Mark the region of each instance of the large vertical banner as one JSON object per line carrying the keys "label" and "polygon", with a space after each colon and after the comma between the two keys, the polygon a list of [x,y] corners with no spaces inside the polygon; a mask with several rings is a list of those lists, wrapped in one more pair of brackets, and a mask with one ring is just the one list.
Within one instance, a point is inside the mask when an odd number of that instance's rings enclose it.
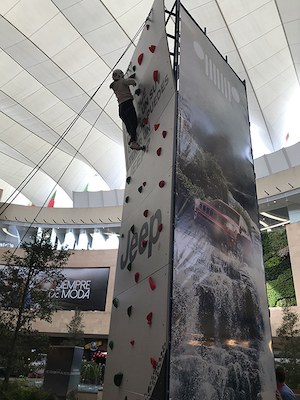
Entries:
{"label": "large vertical banner", "polygon": [[137,85],[132,91],[139,124],[138,131],[138,142],[146,147],[146,151],[133,151],[127,145],[129,137],[124,129],[124,135],[127,175],[115,285],[103,396],[104,400],[164,399],[167,386],[166,368],[169,312],[171,236],[174,154],[175,88],[165,29],[165,16],[163,0],[156,0],[153,6],[125,77],[135,74]]}
{"label": "large vertical banner", "polygon": [[172,321],[171,336],[170,398],[176,400],[188,400],[197,399],[206,400],[275,399],[275,377],[260,235],[258,225],[257,206],[245,87],[211,43],[186,12],[182,8],[181,19],[180,63],[176,186]]}

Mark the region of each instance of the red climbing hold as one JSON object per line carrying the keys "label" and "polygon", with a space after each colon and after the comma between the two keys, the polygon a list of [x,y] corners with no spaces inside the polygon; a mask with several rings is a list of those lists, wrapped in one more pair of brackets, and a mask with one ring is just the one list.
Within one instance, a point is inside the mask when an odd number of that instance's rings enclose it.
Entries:
{"label": "red climbing hold", "polygon": [[149,283],[152,290],[154,290],[156,287],[155,283],[153,282],[152,277],[149,277]]}
{"label": "red climbing hold", "polygon": [[146,319],[147,317],[147,324],[149,324],[149,326],[152,322],[152,312],[151,312],[147,315]]}
{"label": "red climbing hold", "polygon": [[165,181],[163,180],[159,182],[159,186],[160,188],[164,187],[165,183]]}
{"label": "red climbing hold", "polygon": [[161,232],[163,227],[163,224],[160,224],[158,227],[158,231]]}
{"label": "red climbing hold", "polygon": [[143,58],[143,53],[141,53],[138,57],[138,64],[141,65]]}
{"label": "red climbing hold", "polygon": [[162,134],[163,138],[165,138],[167,134],[167,131],[163,131]]}
{"label": "red climbing hold", "polygon": [[139,273],[137,273],[139,272],[135,273],[135,282],[137,283],[139,279]]}
{"label": "red climbing hold", "polygon": [[147,241],[146,240],[142,240],[142,247],[146,247],[147,243]]}
{"label": "red climbing hold", "polygon": [[154,53],[156,46],[152,45],[149,47],[149,50],[153,53]]}
{"label": "red climbing hold", "polygon": [[155,123],[154,128],[156,132],[158,128],[159,128],[160,124],[156,124]]}
{"label": "red climbing hold", "polygon": [[145,187],[146,186],[146,182],[143,182],[143,186]]}
{"label": "red climbing hold", "polygon": [[153,79],[156,83],[158,80],[158,73],[159,75],[158,70],[155,70],[153,73]]}
{"label": "red climbing hold", "polygon": [[148,29],[149,31],[149,27],[150,27],[148,23],[146,26],[147,31]]}
{"label": "red climbing hold", "polygon": [[146,209],[143,213],[143,214],[146,218],[148,214],[148,209]]}
{"label": "red climbing hold", "polygon": [[148,124],[148,118],[144,118],[143,122],[145,126],[146,125]]}
{"label": "red climbing hold", "polygon": [[151,366],[152,364],[153,368],[155,368],[157,363],[155,359],[154,358],[150,358]]}
{"label": "red climbing hold", "polygon": [[158,148],[156,152],[158,157],[159,155],[160,157],[161,153],[162,148],[160,148],[162,147]]}
{"label": "red climbing hold", "polygon": [[134,345],[135,340],[134,342],[134,340],[130,340],[131,345]]}

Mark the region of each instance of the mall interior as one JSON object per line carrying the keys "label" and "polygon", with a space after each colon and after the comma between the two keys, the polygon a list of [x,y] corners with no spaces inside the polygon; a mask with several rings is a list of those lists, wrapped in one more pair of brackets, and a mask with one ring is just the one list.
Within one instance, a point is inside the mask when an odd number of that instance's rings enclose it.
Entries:
{"label": "mall interior", "polygon": [[[98,305],[85,305],[82,309],[85,340],[88,351],[92,352],[90,343],[97,342],[99,349],[105,352],[107,348],[121,223],[126,174],[123,135],[116,100],[109,88],[113,68],[126,69],[138,40],[140,28],[146,19],[153,0],[124,0],[120,2],[108,0],[3,0],[0,5],[0,203],[0,259],[7,249],[16,249],[21,240],[29,240],[34,231],[50,231],[52,244],[58,249],[65,247],[73,251],[66,268],[71,271],[73,279],[95,279],[98,285],[102,278],[103,303]],[[300,314],[300,115],[299,111],[300,97],[299,83],[300,73],[300,4],[298,0],[259,0],[244,2],[237,0],[186,0],[183,4],[240,78],[246,82],[259,212],[260,230],[268,232],[286,228],[297,305],[292,308]],[[58,345],[64,339],[75,308],[80,307],[80,299],[76,299],[54,314],[52,322],[35,321],[34,328],[49,335],[52,345]],[[274,350],[280,349],[276,332],[281,323],[282,307],[269,307]],[[173,2],[166,1],[166,8],[171,9]],[[100,270],[109,272],[101,277]]]}

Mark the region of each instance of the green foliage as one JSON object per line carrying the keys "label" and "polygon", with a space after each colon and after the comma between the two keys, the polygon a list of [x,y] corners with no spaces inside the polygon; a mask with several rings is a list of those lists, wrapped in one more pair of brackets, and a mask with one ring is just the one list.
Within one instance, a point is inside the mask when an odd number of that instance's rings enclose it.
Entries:
{"label": "green foliage", "polygon": [[[12,371],[14,376],[27,376],[32,369],[30,365],[33,361],[39,360],[39,354],[48,352],[49,344],[49,337],[35,330],[31,330],[21,329],[19,333],[19,338],[16,344],[15,352],[16,356],[13,360],[12,365]],[[7,348],[11,348],[13,339],[13,332],[8,329],[4,324],[0,323],[0,334],[1,340],[4,345],[0,347],[0,366],[6,366],[8,361],[7,354]],[[33,348],[36,351],[32,351]]]}
{"label": "green foliage", "polygon": [[[21,244],[21,251],[6,252],[3,257],[5,264],[4,268],[0,270],[0,318],[2,330],[6,332],[5,336],[7,343],[2,342],[2,346],[6,348],[6,358],[3,363],[6,368],[5,386],[7,386],[9,377],[12,372],[15,362],[18,358],[17,352],[18,346],[21,346],[21,334],[31,333],[31,325],[37,318],[51,322],[51,317],[56,308],[55,301],[49,297],[49,288],[53,282],[59,283],[64,277],[62,273],[63,266],[67,263],[70,253],[64,250],[57,251],[51,243],[49,234],[46,232],[41,235],[35,236],[31,242],[25,242]],[[44,288],[41,288],[41,279],[44,286]]]}
{"label": "green foliage", "polygon": [[287,303],[290,305],[295,305],[295,293],[291,268],[289,268],[277,277],[279,278],[266,282],[268,297],[269,306],[271,307],[282,306]]}
{"label": "green foliage", "polygon": [[280,341],[282,347],[281,358],[281,364],[285,370],[286,374],[286,381],[287,385],[294,389],[300,388],[300,383],[299,379],[300,373],[300,341],[299,318],[298,314],[289,307],[284,305],[283,310],[283,315],[282,324],[277,330],[277,335]]}
{"label": "green foliage", "polygon": [[181,192],[189,201],[193,202],[195,198],[205,198],[205,195],[203,189],[197,186],[190,181],[187,176],[183,174],[181,170],[178,167],[177,175],[178,179],[179,179]]}
{"label": "green foliage", "polygon": [[290,258],[288,252],[288,245],[286,231],[284,228],[273,232],[262,232],[262,240],[264,255],[264,260],[267,292],[269,307],[280,307],[287,303],[289,305],[296,305],[296,300]]}
{"label": "green foliage", "polygon": [[82,363],[81,372],[81,382],[84,383],[89,383],[98,385],[103,383],[103,366],[96,363],[92,361],[85,361]]}
{"label": "green foliage", "polygon": [[7,389],[0,388],[1,400],[47,400],[48,394],[43,388],[39,388],[31,386],[27,387],[24,385],[24,381],[15,380],[9,384]]}
{"label": "green foliage", "polygon": [[195,154],[190,160],[184,154],[177,165],[177,171],[180,184],[180,190],[192,201],[196,198],[208,199],[210,198],[214,199],[218,198],[226,202],[228,201],[228,183],[216,158],[211,153],[202,151],[197,145],[197,149],[189,154]]}
{"label": "green foliage", "polygon": [[287,270],[291,270],[291,265],[289,256],[281,258],[277,255],[275,255],[265,262],[265,268],[266,280],[268,281],[273,280],[278,278],[278,276]]}
{"label": "green foliage", "polygon": [[82,323],[82,311],[76,308],[75,313],[70,322],[70,324],[67,324],[68,330],[68,334],[67,339],[62,342],[61,345],[66,346],[79,346],[83,347],[85,345],[84,334],[84,330],[83,332],[84,327]]}
{"label": "green foliage", "polygon": [[275,230],[277,231],[267,232],[262,232],[261,237],[262,237],[262,241],[264,256],[264,261],[268,260],[270,258],[276,254],[280,249],[283,249],[288,246],[286,231],[286,229]]}

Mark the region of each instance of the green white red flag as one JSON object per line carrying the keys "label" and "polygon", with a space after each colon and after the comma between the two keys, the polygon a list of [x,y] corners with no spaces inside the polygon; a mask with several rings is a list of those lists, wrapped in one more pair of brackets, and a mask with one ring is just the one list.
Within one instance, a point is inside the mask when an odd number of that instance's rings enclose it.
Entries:
{"label": "green white red flag", "polygon": [[54,203],[56,194],[56,191],[55,191],[52,196],[49,202],[47,207],[54,207]]}

